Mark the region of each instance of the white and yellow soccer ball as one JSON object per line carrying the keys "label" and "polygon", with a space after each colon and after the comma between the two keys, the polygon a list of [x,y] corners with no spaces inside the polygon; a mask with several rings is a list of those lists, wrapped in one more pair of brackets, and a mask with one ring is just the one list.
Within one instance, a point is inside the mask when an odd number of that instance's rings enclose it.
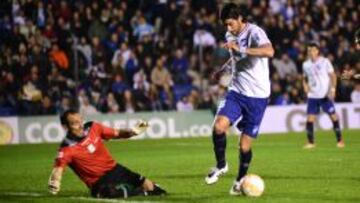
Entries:
{"label": "white and yellow soccer ball", "polygon": [[245,176],[244,176],[242,181],[241,188],[242,193],[247,196],[252,197],[258,197],[262,195],[264,191],[265,187],[265,184],[262,178],[259,176],[255,174],[249,174]]}

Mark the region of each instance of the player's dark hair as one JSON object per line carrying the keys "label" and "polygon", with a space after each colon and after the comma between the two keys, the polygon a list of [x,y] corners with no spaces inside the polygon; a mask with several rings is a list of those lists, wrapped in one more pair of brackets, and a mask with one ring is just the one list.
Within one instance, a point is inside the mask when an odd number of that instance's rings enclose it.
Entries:
{"label": "player's dark hair", "polygon": [[307,47],[314,47],[318,49],[319,51],[320,47],[319,43],[315,42],[316,41],[312,41],[308,43],[307,42]]}
{"label": "player's dark hair", "polygon": [[356,30],[355,35],[355,42],[356,44],[360,44],[360,28]]}
{"label": "player's dark hair", "polygon": [[60,121],[62,125],[68,125],[68,121],[67,119],[69,115],[78,113],[79,112],[73,109],[68,109],[70,110],[67,110],[60,115]]}
{"label": "player's dark hair", "polygon": [[245,6],[246,5],[242,5],[238,6],[237,4],[233,3],[227,3],[229,4],[225,4],[221,11],[220,16],[220,18],[223,23],[228,19],[237,19],[241,16],[244,22],[245,20],[246,22],[246,17],[248,12]]}

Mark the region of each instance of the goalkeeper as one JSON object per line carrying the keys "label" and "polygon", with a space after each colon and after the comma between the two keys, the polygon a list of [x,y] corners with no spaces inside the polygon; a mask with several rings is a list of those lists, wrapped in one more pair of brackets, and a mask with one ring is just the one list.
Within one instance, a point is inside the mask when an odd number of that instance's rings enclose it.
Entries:
{"label": "goalkeeper", "polygon": [[123,129],[119,130],[106,127],[96,122],[88,122],[84,124],[81,116],[77,111],[69,110],[64,113],[60,116],[61,123],[67,132],[67,134],[60,146],[48,184],[49,193],[56,194],[60,191],[61,180],[65,167],[68,165],[88,187],[93,197],[98,198],[126,198],[130,196],[138,196],[165,195],[166,191],[161,188],[156,184],[148,179],[132,171],[121,165],[116,163],[103,143],[103,139],[124,139],[141,134],[147,129],[148,123],[144,121],[139,121],[136,126],[130,129]]}

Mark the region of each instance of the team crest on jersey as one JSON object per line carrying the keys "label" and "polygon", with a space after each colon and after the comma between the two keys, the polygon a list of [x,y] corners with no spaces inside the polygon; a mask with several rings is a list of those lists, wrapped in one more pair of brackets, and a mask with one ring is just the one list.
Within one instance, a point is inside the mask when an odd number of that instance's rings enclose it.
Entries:
{"label": "team crest on jersey", "polygon": [[93,144],[89,144],[87,147],[87,148],[90,153],[94,153],[96,149],[96,148]]}

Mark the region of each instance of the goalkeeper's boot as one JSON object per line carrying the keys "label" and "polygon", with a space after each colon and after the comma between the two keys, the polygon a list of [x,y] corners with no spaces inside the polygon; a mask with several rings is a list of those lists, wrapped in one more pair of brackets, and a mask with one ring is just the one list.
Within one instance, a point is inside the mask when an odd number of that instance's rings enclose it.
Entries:
{"label": "goalkeeper's boot", "polygon": [[229,190],[230,195],[236,196],[241,195],[243,194],[241,188],[241,186],[244,180],[244,178],[243,178],[241,179],[239,180],[241,181],[237,181],[235,180],[232,187],[231,186],[230,192]]}
{"label": "goalkeeper's boot", "polygon": [[163,196],[167,195],[167,192],[158,185],[156,184],[154,184],[154,190],[150,191],[147,191],[145,194],[145,196]]}
{"label": "goalkeeper's boot", "polygon": [[226,162],[226,165],[222,168],[220,168],[220,169],[216,167],[212,168],[208,175],[206,176],[205,181],[207,185],[208,183],[208,185],[216,183],[221,175],[223,175],[228,172],[228,165]]}

